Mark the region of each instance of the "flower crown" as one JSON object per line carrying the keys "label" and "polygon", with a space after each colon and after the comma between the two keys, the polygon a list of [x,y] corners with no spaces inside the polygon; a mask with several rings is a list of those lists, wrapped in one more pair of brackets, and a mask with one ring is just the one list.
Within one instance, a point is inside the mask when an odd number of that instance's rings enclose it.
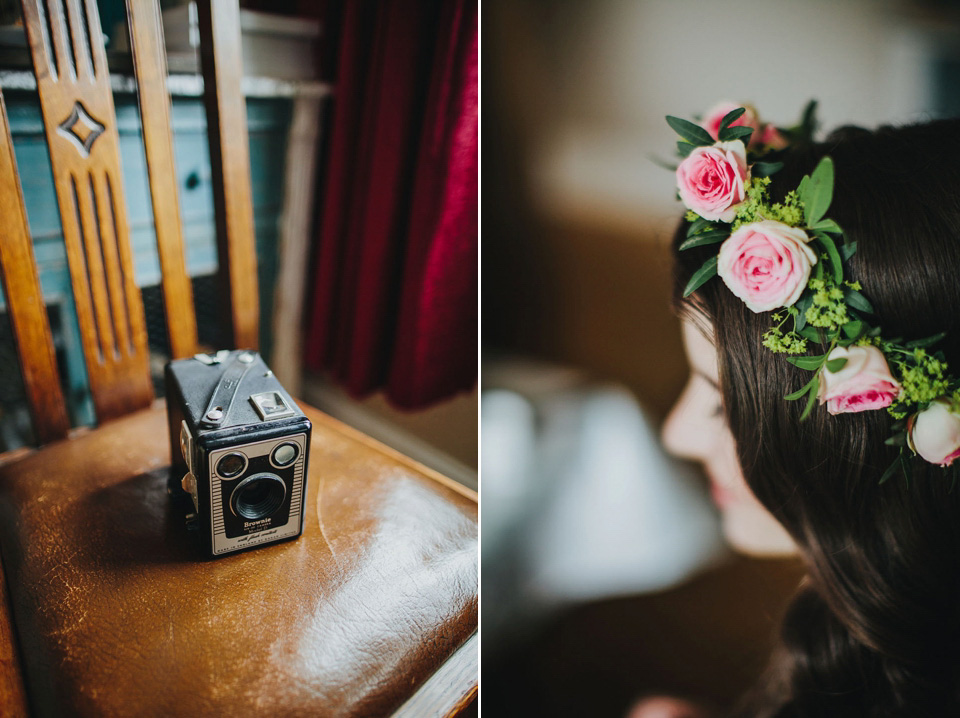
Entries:
{"label": "flower crown", "polygon": [[[802,388],[784,397],[790,401],[806,399],[801,421],[809,415],[818,399],[831,415],[883,409],[896,419],[888,445],[901,447],[899,455],[879,480],[881,484],[900,470],[910,480],[910,462],[905,447],[928,462],[946,467],[960,457],[960,382],[950,374],[943,353],[929,351],[945,334],[912,341],[883,338],[880,326],[873,325],[874,312],[859,283],[845,279],[845,263],[856,251],[856,242],[847,241],[839,224],[826,217],[833,195],[834,171],[832,159],[826,156],[780,203],[769,200],[769,178],[784,166],[776,157],[792,142],[810,142],[815,128],[815,102],[809,103],[798,126],[784,129],[761,123],[754,108],[724,102],[708,112],[701,125],[668,115],[667,122],[679,134],[676,176],[679,197],[687,208],[688,233],[679,250],[718,245],[718,251],[693,274],[683,293],[686,298],[716,274],[754,313],[772,311],[772,327],[762,335],[762,344],[771,351],[788,355],[785,360],[814,374]],[[807,355],[811,343],[820,347]]]}

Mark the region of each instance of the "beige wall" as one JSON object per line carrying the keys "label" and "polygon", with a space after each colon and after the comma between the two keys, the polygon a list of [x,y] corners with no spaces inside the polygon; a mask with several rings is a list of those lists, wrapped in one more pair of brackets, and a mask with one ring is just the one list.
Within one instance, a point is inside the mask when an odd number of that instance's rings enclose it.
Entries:
{"label": "beige wall", "polygon": [[532,30],[531,42],[546,45],[531,62],[551,89],[551,109],[540,117],[530,158],[535,200],[550,215],[590,207],[646,223],[674,210],[672,186],[663,171],[649,160],[650,154],[670,159],[675,136],[662,119],[667,113],[691,118],[721,99],[753,103],[765,118],[780,124],[794,124],[806,100],[818,98],[824,128],[854,123],[869,127],[925,119],[930,103],[926,61],[944,39],[940,23],[907,10],[909,3],[886,0],[636,0],[597,0],[586,3],[561,3],[562,10],[552,10],[552,21]]}
{"label": "beige wall", "polygon": [[669,311],[670,267],[666,245],[680,215],[671,173],[652,162],[651,155],[672,161],[673,134],[663,119],[667,113],[691,117],[721,99],[753,102],[766,119],[782,125],[795,123],[807,99],[818,98],[824,128],[853,123],[869,126],[923,119],[929,110],[928,60],[949,34],[937,19],[922,16],[908,3],[888,0],[594,0],[585,3],[538,0],[495,0],[484,5],[483,293],[485,349],[508,350],[569,364],[626,383],[661,415],[678,391],[685,373],[676,324]]}

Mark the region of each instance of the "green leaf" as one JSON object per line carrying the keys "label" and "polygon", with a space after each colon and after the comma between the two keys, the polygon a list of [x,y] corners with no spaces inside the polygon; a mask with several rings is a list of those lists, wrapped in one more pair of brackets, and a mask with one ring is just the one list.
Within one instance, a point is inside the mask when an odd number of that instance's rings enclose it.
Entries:
{"label": "green leaf", "polygon": [[856,253],[857,249],[857,242],[847,242],[840,246],[839,250],[844,261],[848,260]]}
{"label": "green leaf", "polygon": [[667,123],[686,141],[695,146],[706,146],[713,145],[714,141],[707,131],[695,124],[684,119],[672,116],[666,116]]}
{"label": "green leaf", "polygon": [[845,323],[842,327],[844,334],[851,340],[855,340],[859,338],[863,331],[865,324],[862,320],[855,320]]}
{"label": "green leaf", "polygon": [[741,140],[745,145],[749,144],[750,138],[754,130],[750,127],[739,126],[728,128],[718,135],[721,141],[728,141]]}
{"label": "green leaf", "polygon": [[884,445],[895,446],[905,446],[907,442],[906,441],[906,433],[899,433],[890,437],[884,441]]}
{"label": "green leaf", "polygon": [[844,291],[844,299],[847,304],[854,309],[869,314],[873,314],[874,310],[869,301],[858,291],[847,287]]}
{"label": "green leaf", "polygon": [[814,267],[814,277],[819,280],[823,279],[824,275],[824,262],[818,261]]}
{"label": "green leaf", "polygon": [[728,113],[722,118],[719,126],[718,133],[720,134],[745,113],[746,109],[742,107],[733,110]]}
{"label": "green leaf", "polygon": [[800,132],[803,134],[803,141],[810,142],[817,128],[818,123],[816,117],[816,112],[818,104],[816,100],[810,100],[803,110],[800,126]]}
{"label": "green leaf", "polygon": [[677,151],[680,156],[684,158],[688,157],[693,150],[697,146],[685,141],[681,140],[676,142]]}
{"label": "green leaf", "polygon": [[677,165],[669,162],[649,153],[648,155],[648,159],[661,168],[674,172],[676,171]]}
{"label": "green leaf", "polygon": [[785,165],[781,162],[755,162],[751,167],[751,175],[759,177],[767,177],[772,175],[779,171]]}
{"label": "green leaf", "polygon": [[821,334],[821,330],[812,326],[806,326],[801,330],[797,330],[801,336],[809,340],[822,343],[823,338]]}
{"label": "green leaf", "polygon": [[818,379],[818,375],[815,375],[812,379],[799,390],[785,396],[784,398],[789,401],[793,401],[802,398],[813,386],[816,381],[819,387]]}
{"label": "green leaf", "polygon": [[844,232],[835,221],[831,219],[822,219],[810,228],[816,230],[838,234],[842,234]]}
{"label": "green leaf", "polygon": [[830,259],[833,269],[834,280],[836,284],[841,284],[843,280],[843,270],[842,261],[836,246],[832,239],[828,234],[816,230],[815,234],[817,238],[826,250]]}
{"label": "green leaf", "polygon": [[800,421],[804,421],[809,415],[816,401],[819,391],[820,373],[814,375],[812,388],[811,388],[806,405],[800,417]]}
{"label": "green leaf", "polygon": [[912,472],[910,463],[905,455],[901,450],[900,458],[900,462],[903,473],[908,486],[910,481],[912,477]]}
{"label": "green leaf", "polygon": [[881,477],[879,484],[881,485],[895,475],[900,468],[900,456],[902,456],[902,449],[901,454],[895,459],[885,471]]}
{"label": "green leaf", "polygon": [[832,373],[836,373],[843,369],[843,367],[847,364],[848,360],[846,357],[840,357],[840,358],[829,360],[826,362],[825,366],[828,371]]}
{"label": "green leaf", "polygon": [[727,227],[715,227],[703,232],[701,232],[687,239],[694,239],[717,238],[724,239],[730,236],[730,229],[728,225]]}
{"label": "green leaf", "polygon": [[687,231],[687,237],[690,237],[709,227],[713,228],[711,221],[702,217],[700,217],[691,224]]}
{"label": "green leaf", "polygon": [[809,385],[803,385],[805,386],[801,389],[785,396],[784,399],[788,401],[792,401],[797,400],[805,396],[809,389]]}
{"label": "green leaf", "polygon": [[803,356],[799,357],[795,356],[789,356],[785,359],[790,363],[802,369],[809,370],[815,370],[819,368],[825,359],[825,355],[820,355],[816,356]]}
{"label": "green leaf", "polygon": [[716,230],[693,236],[685,240],[679,247],[679,252],[696,247],[717,244],[722,242],[729,237],[729,231],[720,230]]}
{"label": "green leaf", "polygon": [[693,275],[684,290],[683,296],[687,297],[695,291],[707,281],[717,274],[717,267],[718,257],[715,256],[708,259]]}
{"label": "green leaf", "polygon": [[794,306],[797,312],[795,324],[795,331],[801,332],[806,325],[806,312],[812,304],[813,298],[812,294],[809,292],[805,292],[795,304]]}
{"label": "green leaf", "polygon": [[801,180],[797,190],[797,195],[803,203],[808,190],[810,183],[810,175],[805,175]]}
{"label": "green leaf", "polygon": [[908,342],[904,345],[906,349],[926,348],[937,343],[947,336],[947,332],[941,332],[941,333],[922,339]]}
{"label": "green leaf", "polygon": [[800,198],[804,205],[805,218],[807,226],[812,226],[821,220],[829,207],[832,200],[834,179],[834,171],[832,159],[828,157],[823,157],[812,174],[804,195]]}

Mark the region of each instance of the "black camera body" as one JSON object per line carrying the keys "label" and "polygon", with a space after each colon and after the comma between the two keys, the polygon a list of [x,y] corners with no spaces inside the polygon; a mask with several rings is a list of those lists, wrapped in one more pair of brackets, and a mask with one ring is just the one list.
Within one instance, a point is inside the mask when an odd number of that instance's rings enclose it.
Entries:
{"label": "black camera body", "polygon": [[171,493],[192,500],[193,511],[187,516],[188,527],[197,529],[209,556],[218,556],[299,537],[303,529],[311,423],[256,352],[241,350],[202,354],[168,363],[165,369],[166,396],[172,463],[170,482]]}

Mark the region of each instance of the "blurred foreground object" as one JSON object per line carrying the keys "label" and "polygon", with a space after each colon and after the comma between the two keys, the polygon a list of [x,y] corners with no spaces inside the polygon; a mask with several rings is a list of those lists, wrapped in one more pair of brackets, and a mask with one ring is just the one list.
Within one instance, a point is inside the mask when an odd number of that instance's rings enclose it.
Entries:
{"label": "blurred foreground object", "polygon": [[510,387],[484,390],[481,404],[484,535],[483,549],[485,638],[495,647],[500,635],[514,632],[516,624],[572,603],[659,590],[677,584],[725,555],[718,529],[718,522],[693,469],[667,456],[659,444],[656,429],[639,403],[622,387],[592,384],[576,371],[533,362],[507,362],[484,368],[484,385]]}

